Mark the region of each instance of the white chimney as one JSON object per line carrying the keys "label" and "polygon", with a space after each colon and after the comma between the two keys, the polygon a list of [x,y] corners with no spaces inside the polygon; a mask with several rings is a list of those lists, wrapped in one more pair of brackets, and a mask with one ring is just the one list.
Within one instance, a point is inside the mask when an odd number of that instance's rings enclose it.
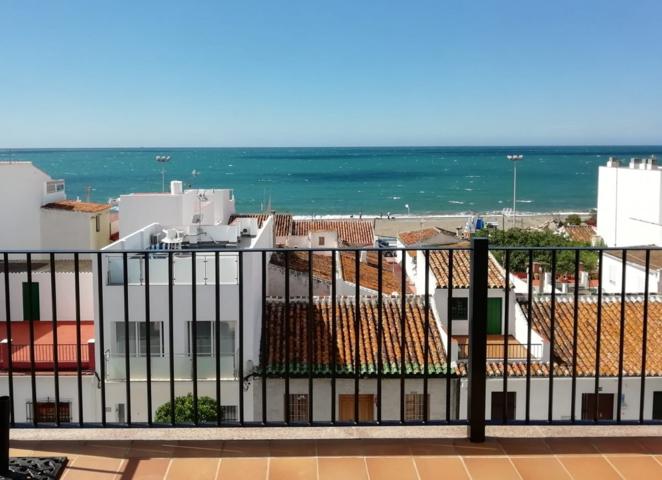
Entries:
{"label": "white chimney", "polygon": [[640,162],[641,164],[641,159],[632,157],[630,160],[629,166],[632,170],[633,169],[639,168]]}
{"label": "white chimney", "polygon": [[174,180],[170,182],[170,190],[172,195],[182,194],[183,192],[183,185],[182,181],[180,181]]}
{"label": "white chimney", "polygon": [[620,161],[615,157],[609,157],[609,159],[607,163],[607,167],[614,168],[618,168],[620,165]]}
{"label": "white chimney", "polygon": [[552,277],[551,272],[544,272],[543,278],[543,282],[541,286],[541,293],[545,293],[547,290],[548,285],[551,293],[551,289]]}

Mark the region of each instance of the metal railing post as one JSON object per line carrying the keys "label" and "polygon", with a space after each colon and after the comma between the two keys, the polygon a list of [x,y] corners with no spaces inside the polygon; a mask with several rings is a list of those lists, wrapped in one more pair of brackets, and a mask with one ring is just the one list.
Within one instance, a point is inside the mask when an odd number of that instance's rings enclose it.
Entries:
{"label": "metal railing post", "polygon": [[487,310],[488,282],[488,240],[484,238],[474,238],[472,241],[469,301],[469,351],[468,374],[468,409],[469,437],[471,442],[483,442],[485,438],[486,372]]}
{"label": "metal railing post", "polygon": [[0,399],[0,475],[5,475],[9,474],[9,434],[10,422],[11,400],[9,396],[2,396]]}

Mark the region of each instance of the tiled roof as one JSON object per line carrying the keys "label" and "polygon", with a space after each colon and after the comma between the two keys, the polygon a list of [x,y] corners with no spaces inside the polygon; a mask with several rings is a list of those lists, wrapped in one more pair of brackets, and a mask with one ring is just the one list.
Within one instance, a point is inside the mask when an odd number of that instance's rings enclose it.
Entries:
{"label": "tiled roof", "polygon": [[[453,250],[453,270],[452,272],[453,288],[469,288],[470,282],[470,266],[471,252],[468,250]],[[449,250],[435,250],[430,252],[430,268],[437,281],[438,288],[448,288],[449,284],[448,273],[448,268]],[[505,288],[504,272],[501,267],[490,252],[488,266],[488,288]]]}
{"label": "tiled roof", "polygon": [[[508,362],[508,377],[526,377],[527,373],[526,362],[523,361]],[[531,377],[548,377],[550,369],[549,362],[532,361],[530,370],[531,372]],[[504,366],[503,362],[489,361],[486,364],[486,373],[488,377],[502,377],[504,373]],[[555,364],[554,376],[571,376],[573,370],[563,365]],[[455,371],[458,376],[467,376],[468,365],[464,362],[459,362]]]}
{"label": "tiled roof", "polygon": [[112,208],[110,204],[104,204],[87,202],[83,202],[71,200],[62,200],[60,201],[54,202],[43,205],[41,208],[46,209],[62,210],[69,211],[89,213],[98,213]]}
{"label": "tiled roof", "polygon": [[[628,249],[626,255],[627,263],[637,265],[645,268],[645,262],[646,254],[645,250],[632,250]],[[650,271],[662,270],[662,250],[651,249],[650,254]],[[621,260],[622,256],[622,251],[616,250],[611,250],[609,251],[605,251],[604,254]],[[645,246],[640,248],[646,248]]]}
{"label": "tiled roof", "polygon": [[293,220],[292,235],[299,236],[307,235],[311,232],[328,231],[336,231],[340,242],[350,246],[372,246],[374,243],[374,229],[371,221],[355,219],[327,219],[325,220]]}
{"label": "tiled roof", "polygon": [[[290,234],[292,225],[292,215],[288,214],[276,213],[274,215],[274,234],[278,237],[288,236]],[[230,216],[229,223],[231,224],[238,218],[256,218],[258,222],[258,228],[261,228],[263,223],[273,214],[250,213],[245,214],[235,214]]]}
{"label": "tiled roof", "polygon": [[[401,293],[401,268],[397,263],[382,262],[382,294]],[[360,283],[361,287],[376,291],[377,293],[379,285],[378,283],[379,271],[376,263],[372,263],[371,259],[367,259],[368,263],[364,262],[360,262],[359,269]],[[348,282],[356,283],[356,262],[354,253],[345,252],[341,254],[341,261],[342,279]],[[408,289],[409,286],[406,280],[405,289]]]}
{"label": "tiled roof", "polygon": [[[335,362],[337,375],[355,373],[355,344],[356,340],[355,305],[352,297],[339,297],[336,302],[336,335],[333,339],[332,300],[328,297],[313,299],[313,337],[312,368],[315,375],[331,374],[334,341],[337,351]],[[266,315],[263,320],[265,324],[264,350],[267,358],[261,358],[261,364],[266,366],[266,373],[270,375],[281,375],[285,373],[286,349],[286,339],[289,345],[289,374],[307,374],[308,350],[308,340],[307,322],[308,302],[304,300],[291,301],[289,305],[289,329],[287,338],[285,328],[285,302],[281,299],[269,299],[267,303]],[[407,374],[420,374],[424,372],[425,332],[425,312],[423,297],[406,297],[406,325],[405,368]],[[360,361],[360,375],[376,374],[378,367],[378,312],[377,297],[361,297],[360,302],[359,349]],[[402,356],[400,348],[401,298],[383,297],[382,318],[383,331],[382,356],[382,372],[386,375],[399,375]],[[445,373],[445,353],[432,311],[430,311],[428,337],[429,346],[428,369],[429,374]]]}
{"label": "tiled roof", "polygon": [[570,240],[578,242],[590,243],[593,237],[596,233],[594,227],[587,225],[566,225],[564,228],[565,232]]}
{"label": "tiled roof", "polygon": [[406,246],[411,246],[432,243],[441,245],[452,243],[456,243],[458,240],[457,236],[451,232],[446,231],[436,227],[421,229],[412,231],[400,232],[398,235],[401,243]]}
{"label": "tiled roof", "polygon": [[[619,296],[603,296],[601,314],[600,357],[600,376],[618,376],[621,302]],[[596,297],[581,297],[578,307],[577,370],[578,376],[591,376],[595,374],[597,318],[598,307]],[[623,375],[628,376],[638,376],[641,372],[641,363],[644,297],[631,295],[626,297],[625,306],[625,326],[623,356]],[[565,297],[557,297],[555,313],[555,330],[554,361],[567,370],[572,370],[573,340],[573,298]],[[662,296],[649,296],[646,374],[650,376],[662,376],[662,352],[659,347],[662,343]],[[551,301],[549,297],[542,297],[533,301],[533,328],[548,340],[551,336]],[[528,309],[522,308],[526,316]]]}
{"label": "tiled roof", "polygon": [[[332,259],[331,255],[326,255],[313,253],[313,278],[331,282],[332,278]],[[288,264],[288,268],[293,271],[297,271],[307,274],[309,262],[308,251],[295,251],[289,253]],[[285,267],[285,252],[276,252],[272,254],[271,263],[281,267]]]}

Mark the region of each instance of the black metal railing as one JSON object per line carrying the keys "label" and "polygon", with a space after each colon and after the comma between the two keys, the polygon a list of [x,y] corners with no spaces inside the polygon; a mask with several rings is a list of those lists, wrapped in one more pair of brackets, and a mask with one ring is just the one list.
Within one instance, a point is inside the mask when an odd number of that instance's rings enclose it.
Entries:
{"label": "black metal railing", "polygon": [[[0,394],[11,396],[11,426],[130,426],[436,425],[467,424],[472,439],[480,442],[488,423],[568,424],[655,423],[662,414],[662,365],[647,353],[660,334],[661,312],[650,281],[652,257],[660,251],[655,248],[620,249],[577,247],[559,248],[491,247],[484,238],[464,247],[396,249],[359,248],[218,250],[156,251],[0,252],[3,313],[0,349]],[[23,415],[25,405],[52,402],[55,420]],[[82,344],[82,320],[95,320],[95,342]],[[70,421],[60,419],[60,403],[71,404]],[[468,320],[455,320],[453,308],[467,308]],[[72,320],[68,335],[60,326],[61,320]],[[197,258],[204,259],[204,275],[199,275]],[[570,277],[574,285],[569,290],[559,284]],[[91,270],[82,271],[81,261],[91,260]],[[74,260],[61,269],[61,260]]]}

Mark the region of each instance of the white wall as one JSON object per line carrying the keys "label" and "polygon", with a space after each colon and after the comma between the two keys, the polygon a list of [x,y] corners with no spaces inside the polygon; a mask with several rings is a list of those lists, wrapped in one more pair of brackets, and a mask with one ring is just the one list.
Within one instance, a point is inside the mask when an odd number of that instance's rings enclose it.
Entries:
{"label": "white wall", "polygon": [[638,168],[601,166],[599,170],[598,185],[598,206],[597,231],[608,246],[662,245],[662,169],[646,170]]}
{"label": "white wall", "polygon": [[[100,249],[110,243],[110,223],[108,210],[96,214],[54,209],[41,209],[41,240],[43,249],[81,250]],[[96,216],[99,216],[100,231],[96,232]]]}
{"label": "white wall", "polygon": [[[82,375],[83,422],[100,422],[101,409],[100,396],[97,380],[93,375]],[[31,376],[27,375],[13,375],[13,391],[15,422],[20,423],[27,421],[26,416],[27,411],[26,404],[32,402]],[[59,381],[60,402],[70,402],[71,422],[79,422],[79,417],[77,377],[73,375],[61,375]],[[36,401],[49,401],[54,402],[55,396],[53,375],[36,375]],[[9,395],[9,381],[7,375],[1,375],[0,380],[0,395]]]}
{"label": "white wall", "polygon": [[28,162],[0,162],[0,216],[0,249],[19,249],[24,250],[41,248],[40,208],[43,204],[65,198],[65,191],[49,195],[46,194],[45,183],[51,179],[48,175]]}
{"label": "white wall", "polygon": [[[314,381],[313,410],[314,421],[331,421],[332,395],[331,379],[317,377]],[[285,381],[279,378],[267,379],[267,421],[283,421],[285,417],[284,409],[285,393]],[[382,420],[400,420],[400,381],[396,379],[383,379],[382,384]],[[429,379],[428,385],[430,416],[430,420],[446,420],[446,404],[446,379]],[[359,394],[374,394],[377,402],[377,379],[361,379],[359,383]],[[337,379],[336,386],[336,395],[354,394],[354,379]],[[290,379],[290,394],[308,394],[308,379]],[[256,419],[261,419],[261,379],[256,379],[253,386],[255,407],[254,412]],[[405,385],[405,393],[423,393],[423,381],[419,379],[407,379]],[[451,418],[454,418],[455,406],[455,395],[451,394]],[[339,421],[339,400],[336,396],[336,420]],[[377,419],[377,408],[375,404],[374,409],[374,418]]]}
{"label": "white wall", "polygon": [[[623,263],[620,259],[607,254],[603,254],[602,286],[605,293],[621,293],[622,287],[622,267]],[[645,267],[628,262],[626,265],[626,293],[644,293],[645,289]],[[661,280],[660,271],[651,269],[649,273],[649,293],[661,293]]]}
{"label": "white wall", "polygon": [[[614,393],[614,420],[620,403],[622,420],[639,420],[640,381],[639,377],[624,377],[623,382],[623,391],[624,399],[622,403],[617,399],[618,384],[616,378],[600,378],[600,393]],[[530,389],[530,419],[547,421],[548,417],[549,379],[532,377]],[[571,404],[572,382],[570,377],[555,377],[554,381],[553,406],[553,420],[569,420],[571,416]],[[516,392],[516,403],[515,416],[517,420],[524,420],[526,415],[526,379],[521,377],[508,377],[508,392]],[[594,393],[595,379],[591,377],[582,377],[576,379],[575,415],[577,420],[581,420],[582,400],[582,393]],[[644,410],[644,419],[652,419],[653,392],[662,390],[662,378],[649,376],[646,380],[646,388]],[[490,419],[491,411],[491,393],[497,391],[503,391],[503,377],[492,377],[487,380],[486,395],[486,418]],[[467,406],[467,380],[463,378],[461,391],[460,414],[461,418],[466,418]]]}
{"label": "white wall", "polygon": [[[221,189],[215,189],[199,190],[195,189],[186,191],[180,194],[158,193],[137,193],[120,196],[120,209],[119,220],[120,236],[125,236],[142,228],[146,225],[154,223],[173,226],[190,225],[194,215],[201,215],[200,224],[205,225],[226,224],[230,216],[235,212],[233,190]],[[208,201],[200,201],[199,194],[203,194]]]}
{"label": "white wall", "polygon": [[[57,312],[58,320],[75,320],[75,274],[71,272],[56,272],[56,286]],[[80,272],[79,276],[80,296],[80,310],[81,320],[94,320],[95,314],[93,297],[94,283],[92,272]],[[23,282],[27,282],[27,272],[17,272],[9,274],[10,282],[10,313],[12,321],[24,321],[23,309],[22,286]],[[39,284],[39,290],[40,320],[45,321],[52,320],[51,281],[49,272],[33,272],[32,281]],[[0,321],[6,320],[4,274],[0,272],[0,317]]]}

